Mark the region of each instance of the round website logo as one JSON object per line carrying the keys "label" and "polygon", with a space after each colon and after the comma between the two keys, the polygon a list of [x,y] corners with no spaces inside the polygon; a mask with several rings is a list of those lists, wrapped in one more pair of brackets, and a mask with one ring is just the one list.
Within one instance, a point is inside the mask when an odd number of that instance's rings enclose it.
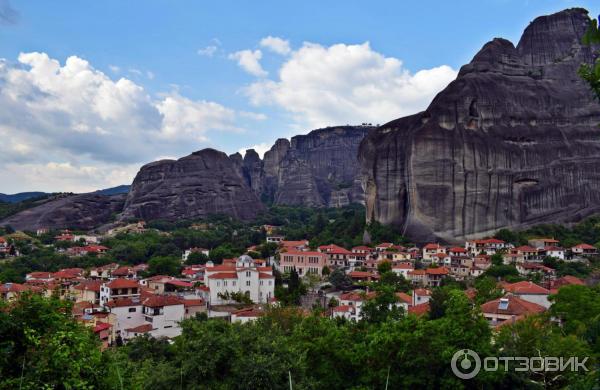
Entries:
{"label": "round website logo", "polygon": [[481,360],[479,356],[476,352],[469,349],[464,349],[456,352],[453,356],[451,362],[451,367],[454,374],[458,377],[462,379],[471,379],[475,377],[479,372],[481,368]]}

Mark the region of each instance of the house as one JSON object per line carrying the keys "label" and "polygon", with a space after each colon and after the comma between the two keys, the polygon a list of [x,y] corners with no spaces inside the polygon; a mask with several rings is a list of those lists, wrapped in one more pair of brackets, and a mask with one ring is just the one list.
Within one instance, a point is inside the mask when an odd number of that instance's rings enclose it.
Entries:
{"label": "house", "polygon": [[394,247],[394,244],[392,243],[382,243],[375,246],[375,251],[378,252],[383,252],[388,250],[389,249]]}
{"label": "house", "polygon": [[436,243],[429,243],[424,246],[422,250],[422,258],[424,262],[432,263],[432,257],[435,255],[441,254],[445,255],[446,253],[446,248]]}
{"label": "house", "polygon": [[245,323],[249,322],[254,321],[261,317],[265,315],[265,311],[255,307],[246,308],[234,311],[231,314],[231,322]]}
{"label": "house", "polygon": [[352,252],[344,248],[334,244],[324,245],[319,247],[318,251],[327,255],[327,265],[331,268],[342,268],[347,266],[349,257],[352,256]]}
{"label": "house", "polygon": [[449,275],[449,270],[445,267],[438,267],[436,268],[427,268],[425,271],[426,276],[425,280],[425,284],[430,287],[435,287],[440,286],[443,279]]}
{"label": "house", "polygon": [[585,285],[585,282],[578,278],[574,276],[568,275],[564,275],[566,276],[549,281],[546,286],[550,291],[553,294],[557,293],[559,289],[563,286],[568,285]]}
{"label": "house", "polygon": [[528,315],[541,313],[547,310],[542,306],[525,300],[510,294],[509,294],[504,297],[487,302],[481,305],[481,310],[484,316],[490,323],[490,325],[495,326],[503,323],[508,320],[515,321]]}
{"label": "house", "polygon": [[140,297],[140,287],[141,287],[137,281],[125,279],[115,279],[107,283],[102,283],[100,290],[100,304],[104,306],[109,302],[116,299],[128,298],[135,299]]}
{"label": "house", "polygon": [[71,286],[71,295],[75,300],[75,302],[87,302],[95,304],[100,304],[100,291],[102,283],[101,281],[93,280],[84,280],[77,284]]}
{"label": "house", "polygon": [[553,278],[555,275],[555,270],[549,267],[536,263],[519,263],[515,266],[520,275],[524,276],[528,276],[533,273],[539,273],[545,278]]}
{"label": "house", "polygon": [[209,305],[214,305],[225,304],[235,302],[228,296],[233,293],[242,293],[248,296],[252,302],[259,303],[267,303],[274,295],[275,282],[271,267],[263,267],[257,266],[252,258],[246,255],[242,255],[237,260],[236,265],[229,265],[215,266],[211,261],[206,264],[204,283],[209,289]]}
{"label": "house", "polygon": [[142,300],[142,307],[144,319],[146,322],[152,325],[152,329],[149,333],[154,337],[166,337],[171,338],[181,335],[181,329],[179,324],[185,317],[185,310],[184,301],[178,297],[167,295],[152,295]]}
{"label": "house", "polygon": [[408,312],[409,308],[412,307],[412,296],[409,295],[403,292],[399,292],[395,294],[398,302],[397,301],[397,306],[401,307],[404,311],[405,313]]}
{"label": "house", "polygon": [[339,306],[337,306],[338,310],[333,309],[333,316],[342,316],[348,319],[357,321],[360,319],[361,311],[362,306],[366,300],[374,298],[376,294],[375,292],[366,293],[366,292],[360,290],[357,290],[345,293],[344,293],[339,296]]}
{"label": "house", "polygon": [[414,271],[414,265],[410,262],[403,262],[396,265],[392,266],[392,272],[393,272],[397,275],[402,276],[406,279],[408,280],[409,278],[408,273]]}
{"label": "house", "polygon": [[374,281],[379,279],[379,275],[378,275],[373,272],[363,271],[352,271],[346,274],[351,278],[353,282],[369,282]]}
{"label": "house", "polygon": [[134,268],[127,266],[122,266],[112,271],[111,277],[118,278],[133,279],[137,279],[137,272],[132,269]]}
{"label": "house", "polygon": [[207,308],[206,307],[206,302],[202,299],[197,299],[192,298],[188,299],[183,300],[185,311],[185,318],[192,318],[196,316],[196,314],[206,312]]}
{"label": "house", "polygon": [[279,244],[281,248],[281,252],[285,251],[289,252],[290,251],[302,251],[306,250],[309,246],[309,241],[307,240],[287,241],[283,240]]}
{"label": "house", "polygon": [[0,284],[0,300],[9,301],[13,300],[18,298],[20,294],[26,291],[30,291],[35,288],[31,286],[16,283],[12,283],[6,282],[8,283]]}
{"label": "house", "polygon": [[503,249],[508,249],[509,245],[505,241],[493,238],[488,238],[486,239],[479,239],[466,241],[465,248],[470,254],[474,255],[483,254],[492,255]]}
{"label": "house", "polygon": [[505,292],[512,293],[512,295],[527,301],[530,302],[535,303],[544,307],[549,308],[552,304],[548,301],[548,297],[551,292],[545,288],[538,285],[530,281],[521,281],[515,283],[509,284],[505,284],[503,288]]}
{"label": "house", "polygon": [[0,237],[0,253],[8,253],[10,250],[10,246],[8,242],[4,237]]}
{"label": "house", "polygon": [[528,245],[535,248],[540,249],[551,246],[557,246],[559,243],[559,241],[552,238],[533,238],[528,240]]}
{"label": "house", "polygon": [[356,308],[352,306],[346,305],[339,305],[331,309],[332,314],[332,318],[343,318],[347,320],[353,320],[357,321],[358,320],[358,316],[356,312]]}
{"label": "house", "polygon": [[565,251],[563,248],[555,246],[546,246],[542,249],[545,251],[546,255],[547,256],[555,258],[561,260],[565,260]]}
{"label": "house", "polygon": [[50,282],[54,280],[53,273],[49,272],[33,272],[26,274],[25,278],[26,282],[32,281],[41,282]]}
{"label": "house", "polygon": [[313,274],[321,276],[323,268],[327,265],[327,254],[319,252],[308,251],[304,252],[298,251],[287,251],[289,252],[280,253],[280,259],[278,268],[282,272],[289,272],[295,268],[299,276],[304,276],[308,274]]}
{"label": "house", "polygon": [[539,254],[539,249],[527,245],[521,246],[520,246],[516,248],[511,252],[519,255],[527,262],[541,262],[542,258]]}
{"label": "house", "polygon": [[447,250],[447,254],[452,257],[461,257],[469,255],[467,249],[460,247],[452,247]]}
{"label": "house", "polygon": [[409,307],[408,312],[408,314],[412,314],[417,316],[420,317],[429,313],[430,309],[430,305],[429,302],[425,302],[420,304]]}
{"label": "house", "polygon": [[417,288],[412,291],[412,300],[411,305],[414,306],[429,302],[430,299],[432,294],[430,290],[421,288]]}
{"label": "house", "polygon": [[204,248],[203,248],[196,247],[185,250],[182,256],[182,261],[185,262],[187,261],[190,254],[195,253],[199,253],[207,257],[208,258],[210,252],[209,250]]}
{"label": "house", "polygon": [[571,249],[572,253],[576,255],[587,256],[599,255],[598,254],[598,252],[597,248],[591,245],[584,243],[573,246]]}
{"label": "house", "polygon": [[134,328],[145,323],[144,313],[143,315],[142,305],[139,298],[123,298],[109,301],[105,306],[109,312],[114,314],[116,317],[116,334],[121,336],[124,341],[134,336],[133,334],[126,332],[127,329]]}
{"label": "house", "polygon": [[104,266],[99,267],[91,269],[89,274],[90,278],[99,279],[108,279],[112,276],[112,272],[118,268],[120,266],[116,263],[111,263]]}
{"label": "house", "polygon": [[420,269],[417,269],[407,272],[408,278],[413,284],[424,285],[426,280],[426,274],[425,270]]}
{"label": "house", "polygon": [[266,238],[266,242],[269,243],[276,243],[278,244],[284,241],[284,237],[282,236],[267,236]]}

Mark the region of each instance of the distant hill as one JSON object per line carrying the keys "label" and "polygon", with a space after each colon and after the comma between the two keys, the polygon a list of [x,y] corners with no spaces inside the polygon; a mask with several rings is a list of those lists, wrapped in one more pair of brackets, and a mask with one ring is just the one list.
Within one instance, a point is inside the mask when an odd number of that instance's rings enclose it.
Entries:
{"label": "distant hill", "polygon": [[16,203],[21,202],[28,199],[41,197],[44,196],[49,195],[49,193],[41,192],[21,192],[23,193],[11,194],[4,194],[0,193],[0,202],[9,203]]}
{"label": "distant hill", "polygon": [[130,185],[122,185],[114,187],[100,190],[94,192],[94,193],[104,195],[109,195],[126,194],[128,193],[130,189]]}

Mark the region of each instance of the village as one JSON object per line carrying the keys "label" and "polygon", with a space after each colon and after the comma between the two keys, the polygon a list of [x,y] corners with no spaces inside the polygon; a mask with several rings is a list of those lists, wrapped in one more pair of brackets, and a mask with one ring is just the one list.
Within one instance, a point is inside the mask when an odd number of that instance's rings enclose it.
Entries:
{"label": "village", "polygon": [[[408,284],[407,290],[395,292],[395,306],[405,314],[421,316],[429,312],[432,292],[450,281],[464,283],[466,295],[474,302],[477,291],[472,284],[494,265],[506,265],[516,268],[519,281],[511,282],[497,276],[497,288],[501,296],[480,304],[480,311],[492,327],[498,327],[547,310],[551,305],[551,296],[564,285],[576,284],[583,285],[584,281],[572,275],[557,276],[556,270],[544,264],[544,258],[584,264],[599,253],[595,246],[583,243],[565,249],[554,238],[532,238],[527,245],[515,246],[497,238],[469,240],[462,246],[448,246],[432,242],[421,246],[403,246],[388,242],[344,248],[335,244],[323,245],[311,249],[309,240],[287,240],[272,226],[265,226],[267,243],[276,247],[275,255],[262,259],[257,257],[257,246],[248,247],[245,254],[216,263],[209,260],[201,264],[189,264],[190,255],[197,255],[208,260],[210,249],[191,247],[181,254],[181,275],[145,275],[149,265],[143,263],[135,265],[112,263],[92,268],[68,268],[53,272],[31,272],[26,274],[24,283],[0,282],[0,299],[13,301],[26,292],[72,301],[73,316],[80,322],[91,328],[101,341],[103,348],[124,343],[139,335],[172,338],[181,334],[180,322],[185,319],[203,316],[234,322],[252,321],[264,315],[272,307],[282,305],[276,294],[276,276],[281,275],[285,286],[293,273],[308,287],[298,305],[305,311],[320,307],[320,315],[351,321],[361,321],[363,304],[378,295],[374,288],[387,273]],[[56,251],[74,258],[90,254],[101,257],[111,248],[103,245],[104,236],[71,233],[63,229],[54,238]],[[20,256],[10,240],[0,236],[0,251],[8,258]],[[145,231],[143,222],[129,226],[128,234],[141,234]],[[48,234],[48,230],[42,228],[36,235]]]}

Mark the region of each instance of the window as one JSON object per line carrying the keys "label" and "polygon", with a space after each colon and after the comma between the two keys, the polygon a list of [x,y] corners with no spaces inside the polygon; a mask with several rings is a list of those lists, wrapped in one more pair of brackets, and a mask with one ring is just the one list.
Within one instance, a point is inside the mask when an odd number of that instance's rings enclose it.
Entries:
{"label": "window", "polygon": [[236,281],[232,281],[232,286],[236,286]]}
{"label": "window", "polygon": [[250,271],[246,271],[246,277],[251,277],[251,272]]}
{"label": "window", "polygon": [[217,287],[220,287],[220,283],[221,282],[217,281]]}
{"label": "window", "polygon": [[227,284],[227,281],[223,281],[223,284],[226,288]]}
{"label": "window", "polygon": [[260,282],[260,286],[264,286],[262,285],[264,284],[262,280]]}
{"label": "window", "polygon": [[128,311],[131,312],[136,312],[136,308],[134,306],[133,308],[129,308]]}
{"label": "window", "polygon": [[250,284],[250,281],[246,281],[246,286],[250,286],[251,282]]}

